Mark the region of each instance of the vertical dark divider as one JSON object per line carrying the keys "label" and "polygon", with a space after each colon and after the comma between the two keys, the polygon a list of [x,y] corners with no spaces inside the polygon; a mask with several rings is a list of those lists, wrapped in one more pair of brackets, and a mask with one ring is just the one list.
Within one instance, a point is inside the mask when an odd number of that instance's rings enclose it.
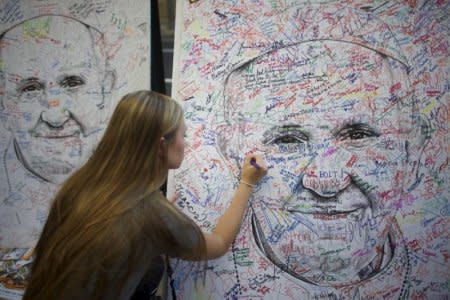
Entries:
{"label": "vertical dark divider", "polygon": [[[160,27],[159,11],[158,6],[158,1],[154,0],[150,0],[151,2],[151,44],[150,48],[151,56],[151,90],[164,94],[166,94],[164,78],[164,69],[162,49],[162,45]],[[161,189],[166,196],[167,190],[167,180],[161,188]]]}

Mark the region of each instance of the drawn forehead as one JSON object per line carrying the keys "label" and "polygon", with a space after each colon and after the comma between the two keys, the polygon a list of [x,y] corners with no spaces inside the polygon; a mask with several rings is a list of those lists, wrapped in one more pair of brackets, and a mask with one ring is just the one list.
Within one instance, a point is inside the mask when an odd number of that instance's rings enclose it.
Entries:
{"label": "drawn forehead", "polygon": [[248,93],[239,95],[240,101],[228,103],[232,115],[242,120],[267,122],[272,124],[296,122],[315,124],[339,123],[343,121],[350,123],[367,122],[373,123],[377,120],[386,118],[391,119],[397,118],[400,111],[397,106],[390,102],[389,94],[372,94],[369,92],[362,92],[357,89],[353,90],[349,89],[347,94],[342,94],[342,96],[332,96],[329,94],[321,94],[320,97],[309,97],[302,94],[288,91],[275,95],[267,95],[262,94],[257,97],[251,98]]}
{"label": "drawn forehead", "polygon": [[[384,118],[397,117],[397,107],[393,104],[392,91],[401,90],[398,86],[406,85],[404,82],[399,83],[406,74],[403,69],[393,70],[386,58],[375,51],[358,45],[332,41],[334,42],[310,42],[280,49],[263,55],[236,70],[229,76],[225,91],[226,107],[234,114],[239,111],[251,112],[248,116],[253,117],[259,115],[272,122],[293,120],[303,122],[308,120],[337,122],[341,120],[353,120],[355,115],[364,116],[364,120],[371,120],[376,114]],[[387,109],[392,112],[385,116]]]}
{"label": "drawn forehead", "polygon": [[94,54],[94,50],[90,41],[85,39],[81,39],[76,42],[72,40],[67,41],[51,39],[39,40],[21,37],[15,38],[12,40],[8,40],[3,43],[0,49],[1,56],[6,61],[15,57],[19,57],[24,60],[31,59],[36,59],[60,55],[59,58],[68,57],[72,60],[80,60],[85,54],[90,56]]}
{"label": "drawn forehead", "polygon": [[62,32],[45,32],[41,34],[29,35],[31,34],[18,30],[16,30],[9,32],[2,37],[2,52],[14,51],[21,48],[28,48],[30,53],[36,53],[47,48],[55,49],[55,51],[62,50],[69,52],[73,50],[80,51],[84,49],[89,49],[93,48],[93,44],[92,37],[86,29],[79,30],[79,31],[66,34]]}
{"label": "drawn forehead", "polygon": [[72,69],[89,69],[96,66],[97,62],[92,44],[90,35],[83,31],[79,32],[78,39],[71,39],[68,36],[64,37],[58,34],[53,36],[47,35],[39,37],[26,36],[16,28],[3,37],[0,50],[0,57],[3,62],[3,67],[6,72],[12,72],[25,77],[29,73],[43,72],[44,73],[56,71],[64,72]]}
{"label": "drawn forehead", "polygon": [[93,52],[94,42],[90,32],[84,24],[60,17],[47,17],[45,18],[39,18],[25,22],[7,31],[2,37],[1,46],[2,57],[7,61],[12,58],[19,56],[25,59],[44,59],[49,56],[70,57],[70,60],[78,60],[85,55],[92,55]]}

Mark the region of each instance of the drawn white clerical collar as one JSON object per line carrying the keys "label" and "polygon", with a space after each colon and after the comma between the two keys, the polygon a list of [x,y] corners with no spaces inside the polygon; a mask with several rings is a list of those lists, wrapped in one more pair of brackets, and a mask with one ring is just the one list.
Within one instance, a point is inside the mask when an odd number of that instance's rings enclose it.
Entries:
{"label": "drawn white clerical collar", "polygon": [[[400,295],[404,294],[410,271],[410,266],[408,250],[403,240],[402,234],[396,220],[392,224],[389,233],[387,243],[385,246],[390,254],[385,256],[379,263],[371,264],[366,268],[372,268],[372,273],[369,269],[360,271],[362,277],[357,282],[347,283],[345,285],[333,287],[331,286],[320,286],[294,273],[287,267],[285,263],[281,262],[273,252],[265,243],[262,237],[262,230],[258,221],[254,214],[251,215],[251,228],[255,243],[257,247],[267,259],[273,263],[276,267],[280,268],[289,279],[294,282],[310,285],[309,289],[322,290],[335,290],[339,295],[344,291],[351,293],[356,293],[362,296],[368,293],[376,293],[378,283],[388,283],[395,287],[393,293]],[[386,291],[386,286],[380,285],[380,290]]]}

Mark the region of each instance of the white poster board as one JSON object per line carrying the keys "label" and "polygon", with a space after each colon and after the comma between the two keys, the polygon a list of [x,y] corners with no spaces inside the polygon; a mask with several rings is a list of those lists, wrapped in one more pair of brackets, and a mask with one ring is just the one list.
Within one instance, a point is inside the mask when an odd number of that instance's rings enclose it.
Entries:
{"label": "white poster board", "polygon": [[201,283],[202,273],[186,262],[177,262],[175,286],[180,299],[199,299],[200,295],[208,295],[203,299],[420,299],[447,299],[449,295],[449,146],[449,5],[448,1],[374,1],[369,4],[365,1],[200,1],[177,1],[176,36],[172,96],[183,104],[188,128],[189,145],[182,167],[171,174],[169,192],[178,192],[177,205],[190,216],[206,231],[211,231],[229,203],[238,183],[243,154],[253,152],[263,153],[269,166],[268,175],[254,190],[240,232],[226,255],[208,263],[205,287]]}
{"label": "white poster board", "polygon": [[[28,249],[34,246],[44,225],[51,200],[60,183],[89,157],[99,140],[120,97],[131,91],[150,88],[150,2],[144,0],[128,2],[115,0],[25,1],[2,0],[0,4],[0,151],[1,155],[0,174],[0,246],[1,250],[0,275],[2,286],[0,297],[10,298],[23,293],[20,289],[27,271],[23,264],[27,265]],[[4,285],[19,288],[18,291],[3,289]]]}

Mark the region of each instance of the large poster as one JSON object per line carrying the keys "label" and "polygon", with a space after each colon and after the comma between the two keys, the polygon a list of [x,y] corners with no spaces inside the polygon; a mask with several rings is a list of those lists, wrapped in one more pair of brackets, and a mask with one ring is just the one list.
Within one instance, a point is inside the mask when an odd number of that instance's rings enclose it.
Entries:
{"label": "large poster", "polygon": [[16,271],[27,273],[21,266],[27,265],[30,254],[29,248],[33,247],[45,222],[51,200],[59,185],[90,156],[101,136],[120,96],[133,90],[150,88],[150,2],[142,0],[130,3],[116,0],[24,1],[0,0],[0,7],[0,184],[0,281],[10,287],[21,287],[23,276]]}
{"label": "large poster", "polygon": [[268,174],[254,190],[239,234],[224,257],[208,262],[205,285],[201,284],[204,272],[183,261],[175,264],[175,287],[181,299],[196,299],[205,293],[212,299],[448,299],[450,294],[449,191],[449,93],[450,3],[446,1],[178,1],[173,96],[184,105],[190,143],[183,166],[171,174],[168,191],[178,193],[177,205],[207,231],[211,231],[230,201],[239,180],[240,166],[246,153],[262,153],[269,166]]}

